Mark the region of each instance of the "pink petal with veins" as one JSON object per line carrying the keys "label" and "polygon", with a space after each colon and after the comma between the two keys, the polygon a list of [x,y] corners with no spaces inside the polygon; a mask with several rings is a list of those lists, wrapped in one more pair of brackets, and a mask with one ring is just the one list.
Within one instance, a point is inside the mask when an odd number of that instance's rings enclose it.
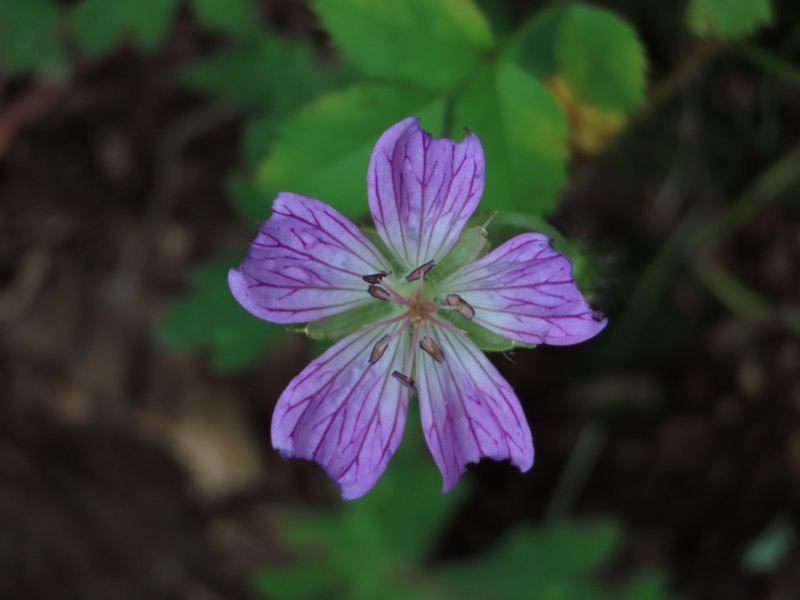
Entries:
{"label": "pink petal with veins", "polygon": [[444,479],[443,493],[447,491],[457,483],[467,464],[485,458],[500,460],[508,459],[523,472],[529,470],[533,463],[534,453],[531,433],[518,400],[510,386],[480,350],[464,336],[437,327],[434,334],[443,351],[444,360],[441,364],[426,354],[419,354],[417,370],[421,418],[425,438]]}
{"label": "pink petal with veins", "polygon": [[391,251],[404,262],[407,269],[411,270],[426,262],[440,260],[456,242],[466,222],[475,210],[483,190],[485,165],[483,151],[478,138],[470,132],[459,144],[450,139],[435,139],[419,127],[419,119],[410,117],[394,125],[383,134],[377,143],[370,161],[367,178],[369,205],[378,233]]}
{"label": "pink petal with veins", "polygon": [[290,193],[280,193],[274,202],[272,217],[263,224],[245,259],[239,269],[232,269],[229,274],[229,285],[234,296],[244,308],[260,318],[277,323],[300,323],[314,321],[373,301],[367,293],[367,287],[362,277],[386,269],[389,263],[355,225],[334,209],[317,200]]}
{"label": "pink petal with veins", "polygon": [[297,457],[317,461],[337,484],[344,499],[353,499],[361,496],[372,488],[382,473],[401,440],[406,418],[409,391],[388,374],[401,368],[409,346],[408,335],[397,336],[374,364],[369,363],[373,348],[382,338],[400,325],[396,324],[383,327],[365,328],[344,338],[311,363],[291,382],[278,401],[272,420],[272,444],[285,457]]}
{"label": "pink petal with veins", "polygon": [[538,344],[567,345],[582,342],[596,335],[605,327],[607,320],[602,314],[592,309],[581,294],[572,276],[572,265],[568,259],[551,248],[549,239],[542,234],[531,233],[518,235],[479,260],[450,275],[440,286],[445,292],[457,294],[475,310],[474,322],[504,337],[526,343]]}

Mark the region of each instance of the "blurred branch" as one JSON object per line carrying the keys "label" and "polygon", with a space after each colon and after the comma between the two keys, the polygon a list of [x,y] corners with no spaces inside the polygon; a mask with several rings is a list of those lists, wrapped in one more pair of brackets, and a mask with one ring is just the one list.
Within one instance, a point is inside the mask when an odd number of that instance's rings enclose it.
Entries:
{"label": "blurred branch", "polygon": [[778,79],[795,86],[800,87],[800,68],[780,56],[766,50],[758,45],[747,43],[736,48],[735,53],[749,60],[767,73]]}
{"label": "blurred branch", "polygon": [[[619,319],[612,342],[620,353],[625,354],[634,347],[645,324],[655,310],[655,305],[683,263],[690,265],[707,259],[708,255],[734,233],[757,211],[781,197],[789,188],[800,181],[800,143],[764,171],[751,185],[723,210],[709,219],[702,219],[695,213],[689,214],[678,226],[646,268],[633,290]],[[752,297],[740,294],[736,302],[746,301],[749,310],[753,310]],[[797,316],[787,318],[790,328],[796,329]],[[718,279],[717,284],[727,285],[730,281]]]}
{"label": "blurred branch", "polygon": [[548,506],[544,519],[545,524],[552,523],[567,516],[574,506],[598,458],[606,439],[606,430],[597,423],[589,422],[582,429],[576,442],[563,473],[558,483]]}
{"label": "blurred branch", "polygon": [[668,74],[664,78],[651,88],[648,101],[639,113],[634,117],[638,120],[642,120],[647,118],[670,99],[675,96],[704,68],[719,57],[728,49],[728,45],[714,41],[704,43],[698,46],[687,56]]}

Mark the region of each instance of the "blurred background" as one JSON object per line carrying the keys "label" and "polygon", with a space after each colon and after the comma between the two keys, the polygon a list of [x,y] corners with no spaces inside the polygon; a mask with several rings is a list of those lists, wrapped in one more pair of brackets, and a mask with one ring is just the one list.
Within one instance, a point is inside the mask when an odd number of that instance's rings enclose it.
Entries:
{"label": "blurred background", "polygon": [[[318,0],[0,0],[0,599],[82,599],[439,598],[512,599],[679,598],[800,599],[800,276],[800,4],[790,0],[540,2],[516,0]],[[440,495],[441,479],[411,413],[402,447],[373,492],[345,504],[317,464],[281,459],[268,440],[272,409],[283,388],[325,345],[254,319],[230,297],[224,274],[240,262],[278,190],[317,196],[361,223],[369,223],[364,182],[369,152],[382,131],[407,115],[419,115],[426,131],[458,138],[466,125],[480,137],[486,151],[488,181],[480,210],[497,213],[490,232],[495,243],[526,230],[545,231],[572,260],[581,290],[610,317],[606,331],[586,344],[491,355],[519,396],[535,437],[536,465],[524,476],[507,464],[473,464],[452,493]]]}

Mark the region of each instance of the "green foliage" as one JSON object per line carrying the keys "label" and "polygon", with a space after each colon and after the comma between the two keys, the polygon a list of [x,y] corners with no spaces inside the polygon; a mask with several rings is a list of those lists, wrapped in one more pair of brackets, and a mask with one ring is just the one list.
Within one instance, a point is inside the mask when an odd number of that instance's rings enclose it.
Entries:
{"label": "green foliage", "polygon": [[249,37],[257,34],[259,30],[256,12],[252,0],[193,0],[193,7],[195,15],[199,22],[209,29],[223,32],[235,37]]}
{"label": "green foliage", "polygon": [[339,83],[345,76],[341,69],[330,66],[324,69],[315,61],[310,47],[290,42],[280,36],[270,33],[260,33],[218,52],[203,60],[190,65],[183,74],[183,82],[195,90],[209,94],[230,105],[268,111],[272,119],[277,121],[320,92]]}
{"label": "green foliage", "polygon": [[450,133],[455,135],[458,129],[467,125],[477,133],[483,145],[486,158],[486,181],[483,207],[495,210],[521,210],[535,214],[546,214],[554,208],[558,190],[566,182],[567,128],[565,117],[551,95],[538,80],[510,61],[499,61],[482,68],[455,108],[454,127]]}
{"label": "green foliage", "polygon": [[[438,492],[441,482],[438,472],[430,461],[423,467],[419,466],[424,454],[417,414],[409,410],[409,423],[403,443],[374,489],[360,499],[344,504],[337,514],[292,514],[281,520],[286,525],[281,534],[283,541],[301,561],[295,564],[261,571],[256,578],[256,587],[265,597],[296,600],[316,598],[356,600],[373,600],[377,598],[430,598],[424,582],[414,573],[420,573],[418,564],[435,540],[447,515],[452,513],[465,491],[464,483],[444,496]],[[313,583],[306,581],[306,577],[313,573]]]}
{"label": "green foliage", "polygon": [[379,135],[389,125],[413,114],[421,117],[424,125],[434,132],[441,134],[440,125],[443,121],[445,108],[443,99],[430,93],[388,84],[361,84],[322,96],[283,123],[278,140],[259,170],[258,180],[266,196],[273,197],[279,191],[288,190],[324,200],[349,216],[360,216],[367,212],[366,187],[366,172],[370,154]]}
{"label": "green foliage", "polygon": [[466,600],[613,600],[667,600],[662,580],[656,573],[641,573],[624,587],[610,592],[599,587],[595,576],[617,549],[621,532],[613,522],[586,524],[565,522],[537,530],[522,528],[513,531],[492,550],[472,558],[431,567],[424,561],[450,515],[461,501],[465,481],[446,495],[437,493],[438,473],[430,462],[420,469],[421,456],[425,454],[416,411],[410,410],[406,438],[374,490],[361,499],[344,504],[337,514],[289,513],[282,517],[281,541],[295,557],[295,562],[261,570],[255,577],[255,588],[266,597],[278,600],[372,600],[376,598]]}
{"label": "green foliage", "polygon": [[751,33],[758,28],[772,22],[773,12],[770,0],[691,0],[688,9],[686,18],[689,29],[695,34],[702,37],[708,36],[723,39],[729,39],[741,37]]}
{"label": "green foliage", "polygon": [[642,46],[635,31],[627,22],[607,10],[576,4],[570,8],[559,28],[555,51],[559,73],[564,77],[569,85],[582,100],[599,108],[629,112],[639,106],[644,99],[645,73],[646,63]]}
{"label": "green foliage", "polygon": [[160,326],[160,336],[166,344],[178,350],[191,351],[206,349],[210,351],[212,367],[222,371],[240,369],[253,363],[284,335],[282,327],[264,322],[242,309],[230,293],[227,282],[227,272],[233,266],[238,265],[239,260],[221,259],[198,266],[191,275],[191,291],[171,304],[163,316]]}
{"label": "green foliage", "polygon": [[60,29],[62,22],[62,11],[49,0],[0,0],[0,67],[12,75],[33,72],[49,77],[63,77],[66,73],[67,67],[66,58],[60,43]]}
{"label": "green foliage", "polygon": [[390,0],[379,2],[371,0],[318,0],[314,5],[324,25],[347,58],[366,75],[380,79],[391,79],[435,90],[448,90],[466,78],[491,48],[492,40],[488,22],[469,0]]}
{"label": "green foliage", "polygon": [[515,62],[537,76],[542,78],[551,75],[556,72],[558,68],[555,51],[558,38],[561,27],[570,10],[563,5],[554,5],[537,13],[524,24],[511,38],[504,51],[505,57]]}

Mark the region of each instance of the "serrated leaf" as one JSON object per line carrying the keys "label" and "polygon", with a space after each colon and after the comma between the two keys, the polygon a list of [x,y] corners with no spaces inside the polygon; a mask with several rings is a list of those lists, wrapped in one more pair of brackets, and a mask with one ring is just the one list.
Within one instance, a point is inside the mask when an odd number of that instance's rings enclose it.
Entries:
{"label": "serrated leaf", "polygon": [[578,4],[571,7],[560,28],[556,42],[556,56],[559,72],[581,100],[600,108],[629,112],[638,107],[644,99],[646,61],[643,48],[637,34],[630,24],[610,11]]}
{"label": "serrated leaf", "polygon": [[257,17],[252,0],[193,0],[194,12],[201,24],[211,29],[217,30],[238,37],[246,37],[256,34],[259,30]]}
{"label": "serrated leaf", "polygon": [[191,292],[175,300],[167,307],[160,324],[160,337],[168,345],[178,350],[189,351],[210,350],[213,368],[224,371],[236,370],[248,366],[264,355],[284,334],[283,328],[256,318],[242,308],[231,295],[227,282],[228,270],[240,262],[232,259],[220,259],[195,267],[191,277]]}
{"label": "serrated leaf", "polygon": [[62,77],[66,75],[67,67],[66,58],[59,40],[59,29],[62,19],[62,11],[49,0],[0,0],[0,66],[10,75],[23,74],[31,72],[52,77]]}
{"label": "serrated leaf", "polygon": [[453,133],[466,126],[480,138],[486,158],[486,186],[480,207],[484,210],[517,210],[540,216],[549,212],[554,208],[558,191],[566,181],[567,149],[567,125],[564,115],[546,88],[535,78],[510,61],[502,59],[495,64],[482,69],[460,99],[455,108]]}
{"label": "serrated leaf", "polygon": [[348,216],[355,217],[367,214],[366,175],[369,158],[375,144],[383,131],[396,122],[413,114],[422,118],[422,127],[434,134],[440,134],[445,112],[445,103],[441,97],[402,86],[375,84],[362,84],[322,96],[286,121],[270,154],[263,163],[258,174],[259,186],[267,197],[274,197],[278,191],[291,191],[323,200]]}
{"label": "serrated leaf", "polygon": [[723,39],[727,39],[741,37],[751,33],[760,27],[771,23],[773,18],[773,10],[770,0],[692,0],[689,5],[686,18],[689,29],[698,36],[711,36]]}
{"label": "serrated leaf", "polygon": [[72,26],[74,34],[83,49],[91,55],[98,55],[111,49],[125,38],[130,37],[141,50],[153,51],[162,43],[167,33],[180,0],[139,0],[135,2],[120,0],[115,1],[103,0],[83,0],[74,10],[72,17]]}
{"label": "serrated leaf", "polygon": [[491,31],[485,17],[469,0],[383,0],[378,2],[371,0],[318,0],[314,5],[321,18],[324,27],[349,60],[365,74],[383,80],[402,81],[434,90],[447,90],[463,81],[483,58],[492,45]]}
{"label": "serrated leaf", "polygon": [[330,68],[322,69],[314,59],[313,52],[308,45],[293,43],[275,34],[261,34],[240,44],[220,51],[189,66],[183,73],[182,80],[189,87],[215,96],[224,102],[237,107],[252,107],[262,110],[267,110],[274,119],[281,119],[321,91],[330,88],[347,78],[342,69]]}

